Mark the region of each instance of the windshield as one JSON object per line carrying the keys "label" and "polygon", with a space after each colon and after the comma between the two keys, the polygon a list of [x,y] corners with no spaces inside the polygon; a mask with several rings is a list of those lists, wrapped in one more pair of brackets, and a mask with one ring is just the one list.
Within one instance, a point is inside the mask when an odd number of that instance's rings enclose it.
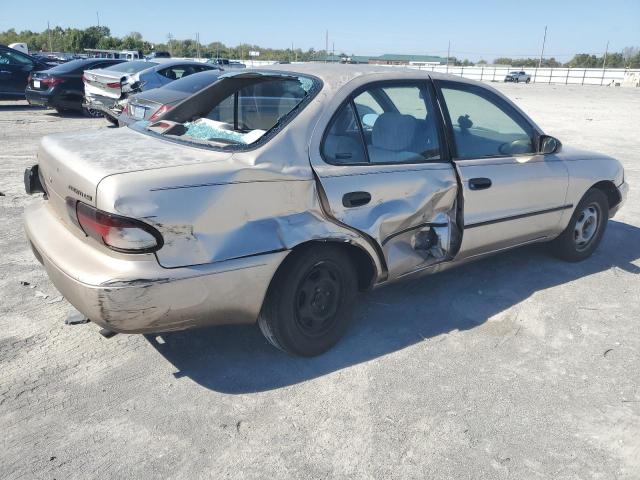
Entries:
{"label": "windshield", "polygon": [[225,76],[209,87],[190,97],[170,111],[160,121],[145,127],[150,131],[192,143],[205,144],[222,148],[228,147],[242,148],[258,141],[290,120],[309,99],[319,90],[320,81],[311,77],[253,72],[249,74]]}
{"label": "windshield", "polygon": [[170,83],[163,87],[165,89],[188,93],[194,93],[216,81],[222,72],[216,70],[211,71],[207,71],[193,74]]}
{"label": "windshield", "polygon": [[90,66],[92,62],[88,62],[82,58],[78,60],[73,60],[62,64],[57,66],[50,69],[51,72],[60,73],[67,73],[86,68],[89,64]]}
{"label": "windshield", "polygon": [[159,64],[155,62],[143,61],[131,61],[129,62],[125,62],[108,67],[104,70],[108,70],[131,74],[132,73],[136,73],[141,71],[153,67]]}
{"label": "windshield", "polygon": [[517,71],[514,71],[510,72],[510,74],[519,74],[519,72]]}

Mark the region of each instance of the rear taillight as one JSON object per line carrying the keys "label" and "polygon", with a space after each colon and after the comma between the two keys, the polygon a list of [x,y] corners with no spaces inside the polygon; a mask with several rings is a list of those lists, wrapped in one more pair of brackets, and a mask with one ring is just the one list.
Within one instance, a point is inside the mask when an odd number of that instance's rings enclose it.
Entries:
{"label": "rear taillight", "polygon": [[104,212],[82,202],[67,198],[67,205],[71,206],[75,201],[75,213],[77,221],[83,232],[113,250],[126,253],[146,253],[156,251],[162,247],[163,241],[161,234],[153,227],[139,220]]}
{"label": "rear taillight", "polygon": [[29,74],[27,79],[27,83],[30,84],[31,84],[32,80],[32,74]]}
{"label": "rear taillight", "polygon": [[48,87],[52,87],[60,84],[66,81],[65,79],[58,77],[45,77],[47,78],[43,78],[39,81],[42,83],[40,84]]}
{"label": "rear taillight", "polygon": [[149,120],[151,121],[155,121],[167,112],[169,111],[174,107],[167,105],[163,105],[155,111],[151,116]]}
{"label": "rear taillight", "polygon": [[107,87],[110,88],[119,88],[121,87],[121,83],[119,81],[117,82],[111,82],[106,84]]}

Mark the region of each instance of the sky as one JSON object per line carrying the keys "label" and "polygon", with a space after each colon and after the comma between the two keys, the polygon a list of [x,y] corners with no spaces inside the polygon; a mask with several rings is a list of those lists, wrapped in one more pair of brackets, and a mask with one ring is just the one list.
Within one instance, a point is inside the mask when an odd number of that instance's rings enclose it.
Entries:
{"label": "sky", "polygon": [[97,12],[101,24],[109,27],[113,35],[122,36],[136,30],[151,42],[166,42],[169,32],[176,39],[193,38],[198,31],[202,43],[220,41],[228,45],[247,43],[274,48],[307,48],[325,49],[325,32],[329,30],[329,50],[358,55],[376,55],[388,53],[445,55],[451,41],[451,55],[476,61],[482,59],[490,60],[500,56],[519,57],[539,57],[545,25],[548,29],[545,56],[554,56],[560,60],[568,60],[576,53],[591,53],[602,55],[609,40],[609,51],[620,51],[627,46],[640,46],[640,0],[597,1],[593,0],[538,0],[534,2],[493,0],[460,0],[456,1],[406,0],[381,1],[329,0],[314,2],[307,0],[245,0],[241,1],[167,0],[130,0],[125,2],[45,0],[0,0],[0,30],[15,29],[45,30],[48,22],[53,26],[84,28],[97,23]]}

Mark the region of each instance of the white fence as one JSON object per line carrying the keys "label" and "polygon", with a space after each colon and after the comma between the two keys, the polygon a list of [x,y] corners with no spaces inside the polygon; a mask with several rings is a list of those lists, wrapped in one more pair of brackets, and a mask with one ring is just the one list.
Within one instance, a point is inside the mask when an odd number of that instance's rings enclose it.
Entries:
{"label": "white fence", "polygon": [[[610,68],[606,69],[584,68],[532,68],[523,70],[531,76],[531,83],[560,84],[599,85],[622,85],[623,81],[630,76],[640,77],[640,69],[628,69]],[[503,81],[507,73],[517,69],[505,67],[490,67],[474,66],[464,67],[440,65],[441,66],[409,66],[409,68],[452,74],[475,80],[486,81]]]}
{"label": "white fence", "polygon": [[[640,69],[632,69],[610,68],[605,69],[591,68],[566,68],[525,68],[524,71],[531,76],[531,83],[556,84],[601,85],[607,86],[622,85],[626,78],[629,85],[637,86],[640,82]],[[402,65],[387,65],[391,68],[399,67],[446,73],[480,81],[503,81],[508,72],[516,70],[514,67],[470,66],[465,67],[440,65],[426,66]],[[249,68],[275,64],[277,61],[261,60],[238,60],[232,60],[243,63]],[[206,59],[189,58],[189,60],[206,61]]]}

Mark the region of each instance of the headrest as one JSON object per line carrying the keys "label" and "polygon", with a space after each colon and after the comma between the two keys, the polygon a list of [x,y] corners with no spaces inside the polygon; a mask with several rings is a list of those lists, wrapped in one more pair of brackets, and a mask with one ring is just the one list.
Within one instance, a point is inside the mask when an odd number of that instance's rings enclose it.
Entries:
{"label": "headrest", "polygon": [[373,127],[372,134],[372,146],[394,151],[403,151],[410,150],[416,132],[417,122],[415,118],[411,116],[393,112],[385,112],[378,117]]}

